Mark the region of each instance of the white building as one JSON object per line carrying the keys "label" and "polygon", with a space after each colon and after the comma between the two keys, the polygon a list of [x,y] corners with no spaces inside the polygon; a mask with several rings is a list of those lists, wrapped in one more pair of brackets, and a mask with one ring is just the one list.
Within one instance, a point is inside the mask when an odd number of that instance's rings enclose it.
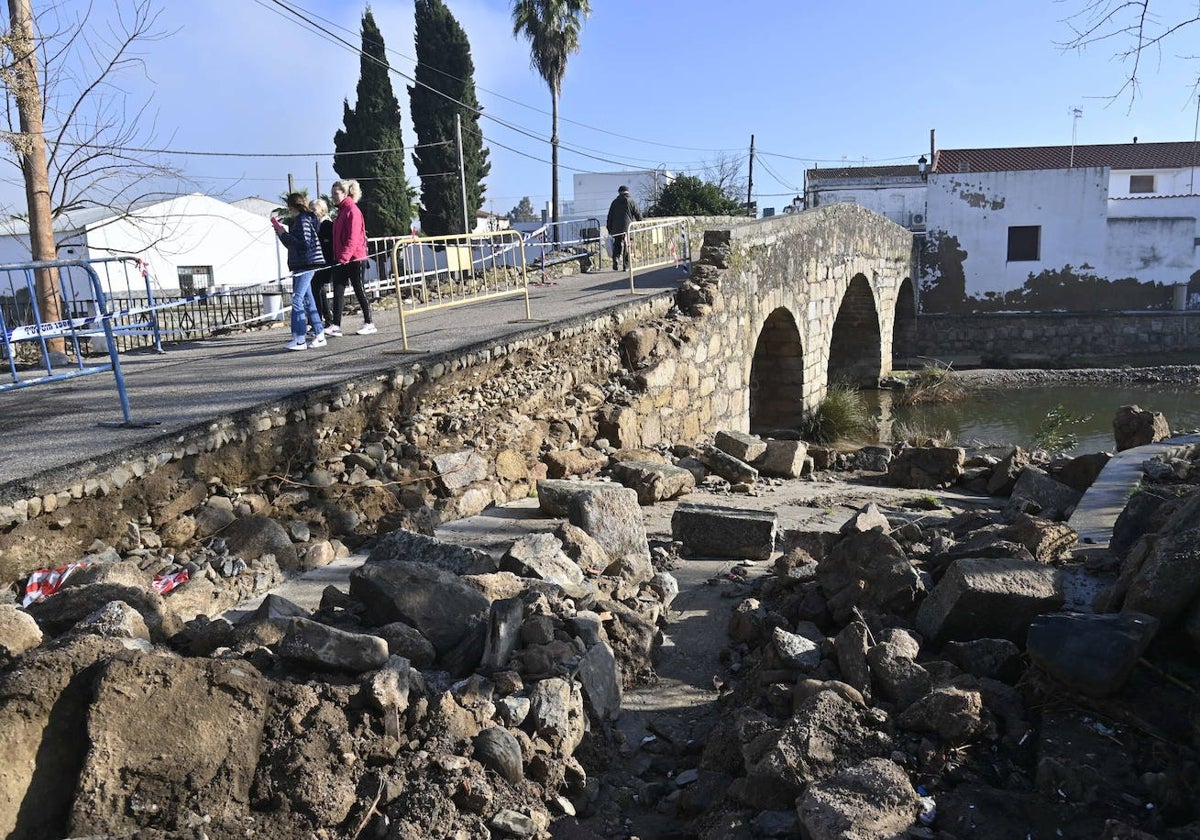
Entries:
{"label": "white building", "polygon": [[952,275],[961,289],[942,289],[943,302],[960,297],[958,308],[974,309],[980,300],[993,302],[994,308],[1099,309],[1159,308],[1183,303],[1182,291],[1197,271],[1196,246],[1200,236],[1200,196],[1196,192],[1197,146],[1191,142],[938,150],[928,181],[926,218],[929,240],[940,252],[929,287]]}
{"label": "white building", "polygon": [[927,160],[923,156],[917,164],[808,169],[805,174],[805,193],[802,206],[809,208],[835,203],[855,203],[887,217],[896,223],[915,231],[925,230]]}
{"label": "white building", "polygon": [[[254,198],[253,211],[198,193],[145,202],[122,214],[102,207],[62,215],[54,226],[59,259],[93,260],[108,257],[138,257],[148,265],[156,294],[192,293],[219,287],[237,287],[264,283],[286,275],[286,250],[279,244],[268,219],[274,203]],[[0,222],[0,264],[21,263],[30,260],[28,224],[20,219]],[[140,278],[99,272],[110,294],[140,294]],[[8,286],[9,280],[0,277],[0,285]]]}
{"label": "white building", "polygon": [[[574,173],[572,177],[573,183],[573,200],[561,200],[560,218],[564,220],[594,218],[604,225],[610,204],[617,195],[620,186],[627,186],[643,211],[655,202],[660,191],[676,177],[671,172],[659,169],[600,173]],[[550,203],[546,202],[546,211],[549,216]]]}

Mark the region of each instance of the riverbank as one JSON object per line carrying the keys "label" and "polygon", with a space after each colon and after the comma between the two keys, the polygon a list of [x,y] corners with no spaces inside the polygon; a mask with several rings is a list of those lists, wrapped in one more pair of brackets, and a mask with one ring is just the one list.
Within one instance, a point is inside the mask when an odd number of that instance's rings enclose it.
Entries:
{"label": "riverbank", "polygon": [[957,370],[953,372],[955,380],[970,388],[991,388],[1042,384],[1069,383],[1109,384],[1156,383],[1200,386],[1200,365],[1167,365],[1161,366],[1057,369],[997,369]]}

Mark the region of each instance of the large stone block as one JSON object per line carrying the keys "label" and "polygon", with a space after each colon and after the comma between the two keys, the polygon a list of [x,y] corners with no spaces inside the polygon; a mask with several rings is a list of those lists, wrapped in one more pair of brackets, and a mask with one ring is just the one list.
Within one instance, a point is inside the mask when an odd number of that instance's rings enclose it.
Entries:
{"label": "large stone block", "polygon": [[718,431],[715,436],[714,441],[715,446],[722,451],[748,464],[755,461],[766,452],[767,447],[766,442],[756,436],[736,431]]}
{"label": "large stone block", "polygon": [[590,490],[603,490],[613,488],[613,484],[606,482],[553,479],[538,479],[536,484],[540,510],[548,516],[557,517],[567,517],[572,501],[580,493]]}
{"label": "large stone block", "polygon": [[984,638],[1002,638],[1023,644],[1030,624],[1037,616],[1058,610],[1064,602],[1059,571],[1032,561],[1007,558],[963,558],[954,562],[917,612],[916,626],[926,639],[936,643]]}
{"label": "large stone block", "polygon": [[808,453],[807,444],[802,441],[778,440],[766,440],[766,449],[759,466],[761,473],[765,475],[787,478],[797,478],[803,474]]}
{"label": "large stone block", "polygon": [[722,557],[760,559],[768,559],[774,549],[778,518],[776,512],[752,511],[731,508],[680,503],[672,517],[672,537],[684,543],[684,554],[695,557]]}

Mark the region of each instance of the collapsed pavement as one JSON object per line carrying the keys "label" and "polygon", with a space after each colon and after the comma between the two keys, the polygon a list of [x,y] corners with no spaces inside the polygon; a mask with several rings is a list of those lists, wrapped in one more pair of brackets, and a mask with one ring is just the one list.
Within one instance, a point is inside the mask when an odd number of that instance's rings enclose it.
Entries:
{"label": "collapsed pavement", "polygon": [[[604,467],[622,482],[542,481],[542,511],[566,521],[493,554],[448,546],[409,530],[382,537],[345,592],[329,589],[314,613],[271,598],[247,621],[180,617],[171,602],[214,604],[223,581],[278,581],[272,553],[209,540],[206,571],[163,597],[147,585],[145,533],[122,560],[104,554],[34,610],[0,609],[7,665],[0,677],[6,830],[24,838],[96,833],[149,836],[543,836],[575,815],[606,836],[621,836],[620,810],[651,809],[699,836],[1008,836],[1061,832],[1061,836],[1197,836],[1195,673],[1179,655],[1197,608],[1174,581],[1167,606],[1152,599],[1162,569],[1185,568],[1196,515],[1194,458],[1149,469],[1172,489],[1126,538],[1136,545],[1113,591],[1138,611],[1086,617],[1067,611],[1058,571],[1071,564],[1071,530],[1060,521],[1079,500],[1017,449],[1004,460],[951,452],[872,448],[848,454],[723,432],[710,447],[591,456],[585,475]],[[670,570],[703,557],[771,558],[774,573],[756,578],[730,572],[719,585],[736,594],[722,670],[711,683],[722,723],[635,743],[614,724],[624,689],[653,679],[653,659],[676,594]],[[768,447],[788,471],[811,474],[816,464],[883,467],[891,482],[934,491],[951,484],[994,486],[1010,494],[1002,510],[940,514],[932,493],[913,494],[910,508],[861,510],[838,532],[779,531],[770,513],[732,510],[712,499],[752,503],[762,478]],[[686,496],[698,480],[708,503],[675,506],[670,541],[649,542],[638,504]],[[607,768],[640,767],[636,798],[623,799]]]}

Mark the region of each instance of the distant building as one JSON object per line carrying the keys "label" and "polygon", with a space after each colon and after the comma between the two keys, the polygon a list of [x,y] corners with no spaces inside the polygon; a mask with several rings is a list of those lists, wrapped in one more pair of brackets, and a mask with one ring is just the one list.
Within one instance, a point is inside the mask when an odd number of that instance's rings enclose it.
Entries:
{"label": "distant building", "polygon": [[906,165],[818,168],[806,170],[805,178],[804,207],[811,208],[834,203],[855,203],[887,217],[897,224],[915,231],[924,230],[926,205],[926,169],[924,163]]}
{"label": "distant building", "polygon": [[[243,199],[240,206],[197,193],[144,202],[121,213],[109,208],[95,208],[64,214],[54,223],[58,258],[87,260],[108,257],[138,257],[148,265],[157,295],[189,294],[219,287],[236,287],[267,282],[286,274],[286,251],[278,242],[269,222],[270,209],[279,205],[262,199]],[[30,259],[28,224],[24,220],[12,219],[0,223],[0,264],[22,263]],[[144,294],[140,279],[100,273],[111,295]]]}
{"label": "distant building", "polygon": [[[615,197],[620,186],[627,186],[643,210],[655,202],[661,190],[675,179],[675,175],[666,169],[597,173],[573,173],[573,199],[561,200],[560,219],[575,219],[596,218],[603,224],[610,204]],[[547,201],[546,210],[548,216],[550,205]]]}
{"label": "distant building", "polygon": [[1074,310],[1166,309],[1200,305],[1200,276],[1196,248],[1200,240],[1200,199],[1195,178],[1200,152],[1194,142],[1136,143],[1125,144],[936,150],[927,171],[924,157],[915,165],[811,169],[806,173],[805,204],[808,208],[836,202],[856,202],[913,231],[918,237],[921,309],[925,311]]}

